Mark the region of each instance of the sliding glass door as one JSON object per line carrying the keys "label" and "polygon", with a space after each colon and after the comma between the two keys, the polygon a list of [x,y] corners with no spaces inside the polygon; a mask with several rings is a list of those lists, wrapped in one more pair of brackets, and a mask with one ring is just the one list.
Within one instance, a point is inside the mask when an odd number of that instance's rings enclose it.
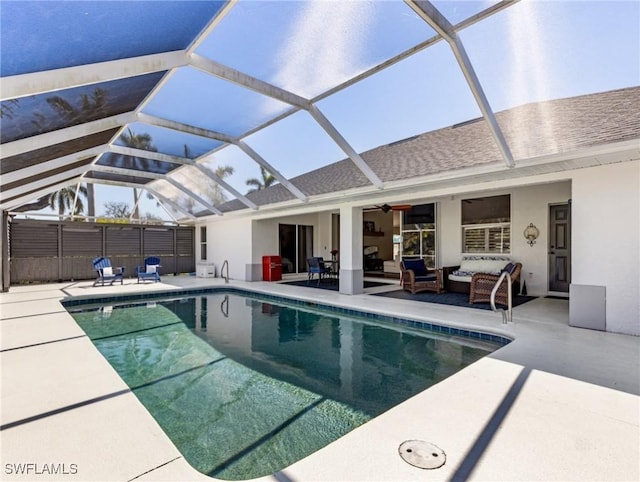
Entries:
{"label": "sliding glass door", "polygon": [[293,273],[306,272],[308,268],[306,258],[313,256],[313,226],[288,224],[279,224],[279,253],[282,258],[282,273]]}
{"label": "sliding glass door", "polygon": [[298,272],[307,272],[308,268],[306,260],[313,255],[313,226],[298,225]]}

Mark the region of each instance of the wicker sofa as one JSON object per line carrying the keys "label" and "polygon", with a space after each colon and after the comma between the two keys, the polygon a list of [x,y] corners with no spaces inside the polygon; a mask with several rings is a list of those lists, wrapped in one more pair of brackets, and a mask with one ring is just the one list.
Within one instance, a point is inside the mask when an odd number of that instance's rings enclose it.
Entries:
{"label": "wicker sofa", "polygon": [[[470,293],[471,282],[474,274],[481,273],[499,276],[501,272],[511,260],[509,257],[500,255],[466,255],[462,257],[460,265],[443,267],[443,281],[445,290],[451,292],[466,293]],[[512,273],[513,293],[519,292],[519,280]]]}

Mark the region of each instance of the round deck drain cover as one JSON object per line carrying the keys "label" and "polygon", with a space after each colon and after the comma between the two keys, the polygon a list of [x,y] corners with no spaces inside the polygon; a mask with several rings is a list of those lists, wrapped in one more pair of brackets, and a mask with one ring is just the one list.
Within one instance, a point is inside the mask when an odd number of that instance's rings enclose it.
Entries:
{"label": "round deck drain cover", "polygon": [[436,469],[444,465],[446,461],[446,455],[442,449],[431,443],[419,440],[409,440],[402,443],[399,447],[399,453],[403,460],[413,466],[424,469]]}

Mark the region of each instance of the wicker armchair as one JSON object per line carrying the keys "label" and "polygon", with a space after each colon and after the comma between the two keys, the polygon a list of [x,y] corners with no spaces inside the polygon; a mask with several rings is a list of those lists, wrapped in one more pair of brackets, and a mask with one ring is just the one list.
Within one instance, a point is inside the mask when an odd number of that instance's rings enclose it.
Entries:
{"label": "wicker armchair", "polygon": [[403,260],[400,265],[401,271],[401,278],[403,289],[409,291],[413,294],[422,291],[432,291],[439,293],[443,291],[442,274],[442,269],[430,270],[427,269],[422,259],[416,260]]}
{"label": "wicker armchair", "polygon": [[[472,277],[470,285],[470,290],[469,303],[486,302],[490,302],[491,293],[501,274],[496,275],[487,273],[475,273]],[[510,262],[503,271],[510,271],[512,283],[512,292],[514,295],[518,291],[513,287],[517,285],[522,267],[521,263],[512,264]],[[508,303],[508,291],[507,278],[505,278],[496,292],[495,303],[506,306]]]}

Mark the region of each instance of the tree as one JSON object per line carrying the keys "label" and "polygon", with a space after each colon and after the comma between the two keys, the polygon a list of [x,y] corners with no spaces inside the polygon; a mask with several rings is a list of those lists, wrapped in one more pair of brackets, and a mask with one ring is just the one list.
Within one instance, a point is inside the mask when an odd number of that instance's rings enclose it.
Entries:
{"label": "tree", "polygon": [[128,218],[131,214],[131,210],[129,204],[123,201],[106,201],[104,205],[105,216],[111,218]]}
{"label": "tree", "polygon": [[[213,200],[213,205],[218,205],[223,204],[227,200],[224,192],[218,183],[213,183],[211,199]],[[228,176],[231,176],[234,172],[234,167],[226,165],[222,166],[222,165],[216,168],[214,172],[219,177],[223,179]]]}
{"label": "tree", "polygon": [[148,212],[147,212],[140,218],[140,222],[144,224],[162,224],[163,222],[162,218],[152,213]]}
{"label": "tree", "polygon": [[[206,192],[214,205],[219,205],[227,201],[226,196],[218,183],[206,176],[200,178],[202,181],[199,186],[203,193]],[[215,174],[222,179],[233,174],[235,169],[231,166],[225,165],[220,165],[214,170]],[[194,157],[189,146],[185,144],[184,147],[184,157],[191,159],[195,158]],[[187,207],[192,209],[194,204],[193,200],[189,199]]]}
{"label": "tree", "polygon": [[50,200],[51,194],[48,194],[30,203],[18,207],[12,210],[18,212],[37,211],[45,208],[50,206]]}
{"label": "tree", "polygon": [[[207,176],[198,176],[193,179],[195,188],[194,192],[203,194],[210,199],[211,203],[216,206],[224,203],[227,199],[225,193],[218,183],[209,177]],[[218,166],[214,171],[216,175],[222,179],[233,174],[235,168],[231,166]],[[193,212],[196,202],[192,197],[188,196],[182,199],[184,200],[180,204],[189,212]]]}
{"label": "tree", "polygon": [[[204,175],[200,175],[192,177],[193,186],[186,186],[196,193],[200,194],[204,197],[208,197],[213,205],[219,205],[224,203],[227,199],[224,191],[217,182],[208,176]],[[226,165],[222,165],[215,168],[214,173],[222,179],[233,174],[235,169],[231,166]],[[193,212],[196,202],[193,198],[186,196],[180,201],[180,205],[189,212]],[[189,148],[185,144],[185,157],[191,157]]]}
{"label": "tree", "polygon": [[[16,212],[21,212],[38,211],[48,207],[59,210],[59,204],[61,195],[58,193],[49,193],[37,199],[36,200],[13,209]],[[93,201],[90,197],[92,194],[92,190],[88,190],[88,184],[80,188],[80,194],[86,197],[89,210]],[[84,206],[82,202],[82,198],[78,196],[78,203],[76,207],[75,215],[82,213]],[[73,190],[73,194],[68,201],[72,204],[66,204],[65,210],[72,205],[75,198],[75,188],[68,187],[67,190]],[[61,196],[66,198],[68,194],[66,192]],[[57,198],[52,202],[52,197]],[[87,216],[93,216],[90,212]],[[67,201],[62,202],[66,203]]]}
{"label": "tree", "polygon": [[[0,105],[0,119],[6,118],[12,120],[15,116],[14,112],[17,107],[19,107],[20,99],[10,99],[6,101],[3,101]],[[3,143],[5,142],[3,139]]]}
{"label": "tree", "polygon": [[276,178],[270,173],[262,166],[260,166],[261,175],[262,179],[252,178],[246,180],[246,185],[255,186],[246,193],[249,193],[268,188],[270,186],[276,181]]}
{"label": "tree", "polygon": [[[49,195],[49,207],[54,210],[58,210],[59,218],[60,220],[64,219],[64,215],[67,210],[71,211],[73,209],[76,198],[76,187],[66,187],[58,191],[54,192]],[[73,214],[81,214],[84,210],[84,206],[80,194],[87,196],[87,189],[85,185],[80,185],[79,193]]]}
{"label": "tree", "polygon": [[93,183],[86,183],[87,203],[87,215],[90,219],[95,220],[95,194],[94,187]]}
{"label": "tree", "polygon": [[[108,93],[105,89],[95,88],[91,95],[83,93],[80,97],[80,108],[77,108],[61,96],[56,96],[48,97],[46,100],[50,107],[58,113],[60,117],[64,119],[68,125],[75,125],[79,124],[102,117],[108,103]],[[95,216],[95,206],[94,185],[88,182],[85,188],[88,206],[88,216],[92,217]],[[34,124],[44,131],[48,129],[43,125],[44,117],[36,115]]]}
{"label": "tree", "polygon": [[[121,138],[125,146],[132,148],[155,152],[157,151],[156,147],[152,144],[152,136],[147,133],[134,134],[132,130],[129,127],[126,131],[122,133]],[[133,164],[140,170],[145,171],[149,169],[149,159],[133,156]],[[133,216],[135,219],[139,219],[138,194],[138,188],[133,188],[134,211]],[[129,156],[118,156],[122,160]]]}

